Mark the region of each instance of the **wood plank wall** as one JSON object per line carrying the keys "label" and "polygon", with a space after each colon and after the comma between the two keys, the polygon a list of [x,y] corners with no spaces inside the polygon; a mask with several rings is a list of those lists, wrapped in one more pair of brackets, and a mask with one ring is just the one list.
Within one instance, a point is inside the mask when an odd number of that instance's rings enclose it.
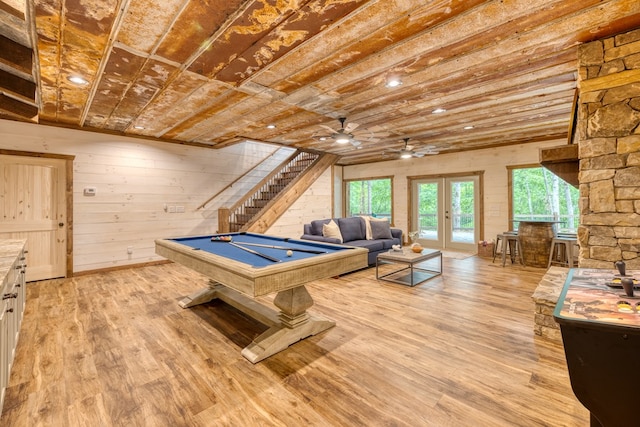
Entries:
{"label": "wood plank wall", "polygon": [[313,220],[331,217],[332,213],[331,207],[332,199],[332,168],[328,168],[316,181],[269,229],[266,233],[278,236],[298,238],[303,234],[303,224],[308,223]]}
{"label": "wood plank wall", "polygon": [[[196,212],[195,207],[273,151],[274,146],[251,143],[215,150],[76,131],[4,120],[0,120],[0,148],[75,155],[74,170],[74,273],[155,261],[161,259],[155,255],[153,242],[155,238],[216,232],[218,202]],[[447,172],[452,173],[485,170],[484,208],[485,214],[485,238],[490,240],[508,227],[508,211],[507,166],[537,163],[539,148],[561,145],[566,141],[549,141],[515,146],[441,155],[417,159],[391,161],[344,167],[342,172],[345,179],[394,176],[394,202],[395,226],[408,231],[408,198],[407,177]],[[298,237],[302,234],[302,224],[314,219],[332,216],[332,173],[328,170],[322,177],[267,233],[281,236]],[[170,213],[163,211],[165,206],[185,206],[185,213]],[[93,197],[82,196],[84,187],[96,187],[98,193]],[[133,255],[126,254],[129,246],[133,247]]]}
{"label": "wood plank wall", "polygon": [[[233,180],[274,152],[276,146],[254,143],[244,143],[218,150],[149,141],[4,120],[0,120],[0,148],[11,150],[75,155],[74,168],[74,225],[74,273],[156,261],[163,259],[155,255],[154,238],[201,234],[215,232],[217,227],[217,209],[236,193],[242,193],[242,186],[234,186],[223,194],[220,202],[211,203],[201,210],[195,210],[198,206]],[[184,213],[169,213],[165,206],[184,207]],[[96,188],[95,196],[83,196],[84,188]],[[278,163],[289,154],[282,153],[273,156],[273,162]],[[269,164],[263,164],[252,174],[257,181],[260,170],[268,168]],[[250,182],[245,185],[249,188],[255,184]],[[131,246],[133,254],[126,253]]]}
{"label": "wood plank wall", "polygon": [[393,176],[394,226],[407,232],[409,228],[408,220],[409,214],[409,198],[408,177],[425,176],[439,174],[456,174],[477,171],[484,171],[484,239],[491,241],[498,234],[508,229],[508,175],[507,166],[534,164],[539,163],[539,149],[566,144],[566,140],[556,140],[542,143],[534,143],[492,148],[402,160],[398,160],[351,166],[345,166],[343,170],[343,179],[347,180],[386,176]]}

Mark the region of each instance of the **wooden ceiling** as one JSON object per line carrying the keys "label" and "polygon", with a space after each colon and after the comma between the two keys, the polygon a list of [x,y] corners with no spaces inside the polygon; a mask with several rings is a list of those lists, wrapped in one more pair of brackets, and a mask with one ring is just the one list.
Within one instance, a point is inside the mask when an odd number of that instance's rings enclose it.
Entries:
{"label": "wooden ceiling", "polygon": [[[32,75],[4,66],[4,70],[36,84],[35,118],[6,104],[0,110],[4,118],[20,118],[50,124],[221,148],[247,139],[339,154],[344,165],[391,159],[384,151],[401,148],[405,137],[419,151],[430,145],[439,153],[567,138],[576,85],[577,45],[640,27],[640,1],[636,0],[433,0],[116,0],[0,0],[0,11],[6,37],[37,52]],[[361,145],[338,144],[331,138],[321,139],[340,128],[340,116],[359,126],[351,133]],[[0,77],[0,94],[28,104]],[[400,78],[403,84],[393,88],[386,85],[390,78]],[[82,76],[88,83],[78,86],[68,78]],[[24,18],[24,29],[15,19]],[[447,110],[434,115],[436,108]]]}

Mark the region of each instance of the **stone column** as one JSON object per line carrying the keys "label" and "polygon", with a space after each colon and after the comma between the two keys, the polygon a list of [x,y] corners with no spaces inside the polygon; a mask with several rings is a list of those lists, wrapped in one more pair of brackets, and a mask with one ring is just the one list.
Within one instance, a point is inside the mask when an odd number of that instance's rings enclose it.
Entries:
{"label": "stone column", "polygon": [[640,269],[640,38],[640,29],[634,31],[579,46],[579,97],[577,129],[579,141],[580,175],[580,226],[578,230],[580,249],[579,266],[587,268],[614,268],[614,261],[625,260],[628,269]]}

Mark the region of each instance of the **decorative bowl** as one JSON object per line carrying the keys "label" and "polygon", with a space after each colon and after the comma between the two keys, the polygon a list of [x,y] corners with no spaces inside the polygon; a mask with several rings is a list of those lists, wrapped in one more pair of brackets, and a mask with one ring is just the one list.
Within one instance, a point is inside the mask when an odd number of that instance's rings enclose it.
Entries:
{"label": "decorative bowl", "polygon": [[416,253],[421,253],[423,251],[423,247],[421,246],[413,246],[412,245],[411,250]]}

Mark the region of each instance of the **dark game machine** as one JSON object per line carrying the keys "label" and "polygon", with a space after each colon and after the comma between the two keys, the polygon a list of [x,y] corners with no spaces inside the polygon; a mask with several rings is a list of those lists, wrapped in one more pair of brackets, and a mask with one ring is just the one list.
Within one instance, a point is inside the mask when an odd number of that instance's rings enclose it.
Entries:
{"label": "dark game machine", "polygon": [[591,427],[640,425],[637,413],[638,391],[640,384],[640,306],[640,292],[633,272],[626,272],[623,262],[615,265],[619,270],[589,269],[577,268],[570,271],[554,312],[554,317],[560,326],[572,388],[577,398],[590,412]]}

